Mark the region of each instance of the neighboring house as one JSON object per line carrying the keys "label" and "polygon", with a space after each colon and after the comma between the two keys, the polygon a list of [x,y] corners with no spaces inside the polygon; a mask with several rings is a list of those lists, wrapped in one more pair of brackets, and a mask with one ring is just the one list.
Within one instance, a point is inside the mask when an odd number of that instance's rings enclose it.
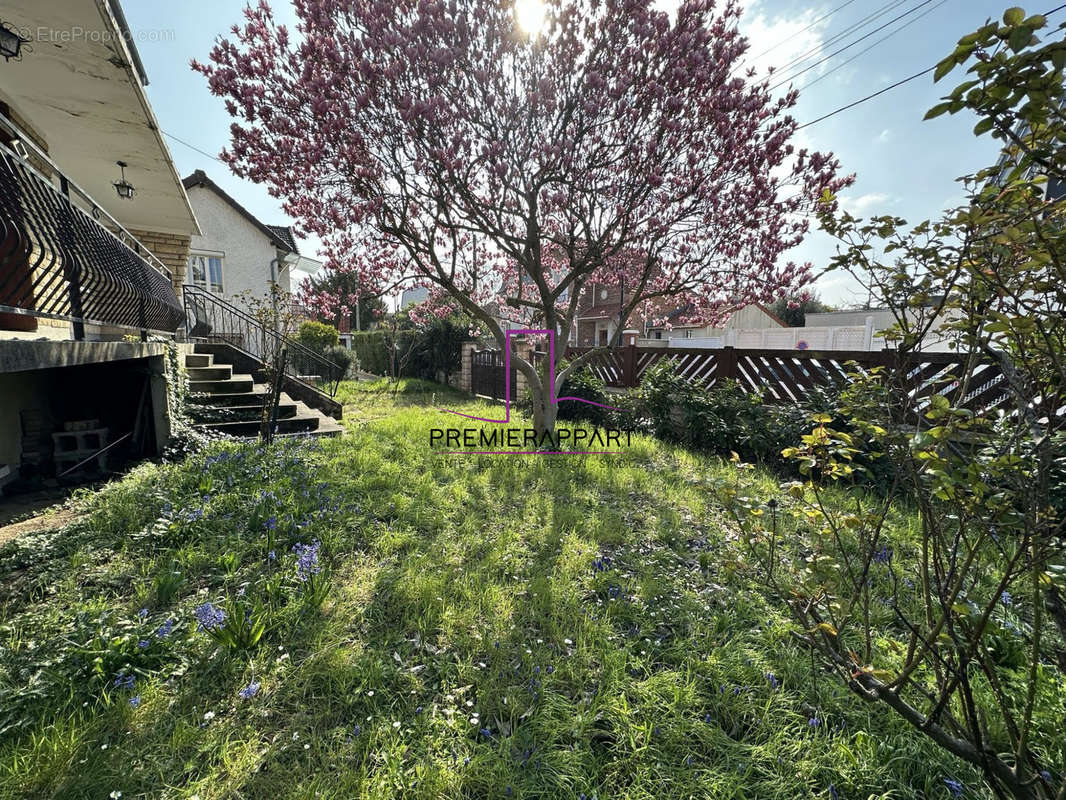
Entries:
{"label": "neighboring house", "polygon": [[[202,233],[145,93],[147,78],[117,0],[66,0],[62,3],[10,0],[2,11],[5,45],[14,44],[14,31],[27,31],[39,40],[22,44],[20,56],[0,63],[0,484],[20,476],[28,480],[56,477],[85,459],[92,468],[105,459],[156,453],[169,436],[163,345],[149,340],[151,334],[173,335],[185,319],[180,297],[192,237]],[[48,38],[41,31],[79,31],[81,35]],[[113,448],[103,456],[93,455],[109,443]]]}
{"label": "neighboring house", "polygon": [[268,298],[272,280],[284,293],[296,292],[302,279],[296,272],[307,273],[317,271],[320,262],[301,258],[292,227],[264,224],[207,176],[202,170],[197,170],[182,181],[200,223],[202,235],[192,237],[187,275],[187,282],[222,298],[228,302],[243,306],[248,295],[263,299]]}
{"label": "neighboring house", "polygon": [[400,302],[400,310],[404,310],[412,306],[423,302],[429,298],[429,288],[421,287],[403,290]]}
{"label": "neighboring house", "polygon": [[723,347],[730,343],[730,339],[742,331],[772,331],[788,327],[783,321],[763,306],[759,305],[749,305],[731,314],[724,322],[716,326],[672,323],[671,320],[679,319],[683,313],[680,309],[673,312],[667,318],[669,325],[649,326],[647,338],[657,340],[677,341],[679,346]]}

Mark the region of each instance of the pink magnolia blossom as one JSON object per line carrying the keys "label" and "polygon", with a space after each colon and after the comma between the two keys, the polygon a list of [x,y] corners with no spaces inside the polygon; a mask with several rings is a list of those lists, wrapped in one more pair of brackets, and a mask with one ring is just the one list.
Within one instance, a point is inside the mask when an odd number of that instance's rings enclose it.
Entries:
{"label": "pink magnolia blossom", "polygon": [[[245,10],[245,21],[214,47],[208,64],[194,63],[232,114],[231,146],[221,155],[237,175],[265,184],[305,230],[324,240],[330,269],[353,272],[372,295],[401,280],[431,288],[480,322],[503,345],[497,312],[504,307],[530,325],[553,330],[565,341],[588,286],[625,284],[623,319],[684,307],[686,319],[711,322],[743,306],[795,293],[812,280],[810,265],[789,264],[782,255],[803,240],[812,206],[849,183],[832,156],[793,147],[795,91],[773,99],[766,84],[736,73],[748,43],[737,31],[741,10],[736,0],[685,0],[674,17],[654,9],[652,0],[546,0],[545,27],[533,37],[518,29],[510,0],[292,0],[299,21],[294,32],[279,26],[265,0]],[[541,373],[519,358],[536,398],[545,396]],[[311,304],[352,304],[352,298],[311,297]]]}

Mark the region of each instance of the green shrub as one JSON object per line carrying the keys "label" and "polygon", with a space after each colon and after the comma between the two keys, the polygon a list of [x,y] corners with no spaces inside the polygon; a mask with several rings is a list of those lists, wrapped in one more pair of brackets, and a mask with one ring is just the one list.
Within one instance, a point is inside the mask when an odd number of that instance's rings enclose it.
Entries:
{"label": "green shrub", "polygon": [[[612,405],[612,398],[608,393],[604,382],[586,368],[577,371],[566,378],[558,393],[558,397],[573,397],[603,405]],[[558,420],[582,420],[601,427],[607,425],[609,410],[579,402],[563,400],[558,403]]]}
{"label": "green shrub", "polygon": [[636,427],[666,440],[680,443],[692,448],[725,456],[735,452],[746,459],[775,464],[783,463],[780,454],[784,448],[794,445],[810,427],[808,410],[795,405],[773,406],[764,403],[759,395],[747,392],[737,381],[728,380],[717,383],[710,389],[690,382],[678,374],[672,361],[664,358],[646,373],[640,389],[629,403]]}
{"label": "green shrub", "polygon": [[327,348],[323,355],[338,367],[337,369],[328,376],[329,380],[342,380],[347,374],[353,360],[353,355],[348,349],[340,345],[338,345]]}
{"label": "green shrub", "polygon": [[352,335],[352,349],[355,353],[360,369],[371,374],[383,376],[388,372],[388,365],[384,334],[382,331],[356,333]]}
{"label": "green shrub", "polygon": [[300,324],[297,337],[301,344],[319,353],[324,353],[326,349],[335,346],[339,343],[339,331],[333,326],[315,321],[305,321]]}

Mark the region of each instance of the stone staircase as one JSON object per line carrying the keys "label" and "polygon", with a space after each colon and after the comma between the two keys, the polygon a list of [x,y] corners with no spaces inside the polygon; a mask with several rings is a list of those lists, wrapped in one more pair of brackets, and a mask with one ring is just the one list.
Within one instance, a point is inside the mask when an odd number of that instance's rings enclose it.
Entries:
{"label": "stone staircase", "polygon": [[[217,363],[214,352],[198,352],[209,349],[198,345],[195,352],[185,354],[185,365],[189,381],[191,415],[197,428],[220,432],[239,437],[258,437],[264,405],[269,401],[269,386],[262,375],[234,374],[232,365]],[[276,436],[310,435],[319,437],[340,435],[345,430],[336,420],[282,392],[279,400]]]}

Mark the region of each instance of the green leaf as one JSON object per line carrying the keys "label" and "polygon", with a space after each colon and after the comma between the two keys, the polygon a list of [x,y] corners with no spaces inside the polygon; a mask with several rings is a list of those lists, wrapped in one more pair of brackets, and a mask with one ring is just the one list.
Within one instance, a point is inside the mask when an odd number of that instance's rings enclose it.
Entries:
{"label": "green leaf", "polygon": [[925,115],[924,120],[929,120],[940,116],[947,112],[952,106],[952,102],[945,102],[932,107]]}
{"label": "green leaf", "polygon": [[973,132],[975,136],[980,136],[986,133],[992,129],[994,125],[994,120],[990,118],[987,118],[980,121],[974,128]]}
{"label": "green leaf", "polygon": [[1030,44],[1033,38],[1033,28],[1023,25],[1014,29],[1011,33],[1008,42],[1011,49],[1015,52],[1019,52]]}
{"label": "green leaf", "polygon": [[940,62],[939,62],[934,73],[934,82],[938,82],[954,68],[956,64],[954,56],[950,56]]}
{"label": "green leaf", "polygon": [[1019,7],[1013,7],[1008,9],[1004,12],[1003,19],[1004,24],[1010,26],[1020,25],[1025,19],[1025,13],[1023,9]]}

